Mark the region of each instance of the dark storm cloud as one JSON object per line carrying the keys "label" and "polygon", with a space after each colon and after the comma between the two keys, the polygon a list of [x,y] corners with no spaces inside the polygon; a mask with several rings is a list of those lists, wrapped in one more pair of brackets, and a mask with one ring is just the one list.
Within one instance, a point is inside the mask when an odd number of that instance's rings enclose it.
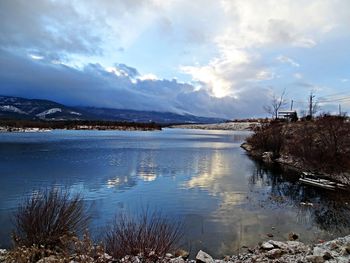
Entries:
{"label": "dark storm cloud", "polygon": [[[20,56],[3,50],[0,53],[0,94],[36,98],[50,99],[71,105],[81,105],[106,107],[144,110],[171,111],[181,113],[191,113],[196,115],[230,117],[248,116],[253,113],[260,112],[262,107],[257,101],[262,101],[267,97],[265,89],[244,89],[240,95],[240,100],[231,97],[221,98],[214,98],[205,90],[196,90],[192,85],[180,83],[175,80],[142,80],[133,78],[138,74],[137,69],[121,64],[116,64],[114,72],[129,72],[119,75],[108,71],[99,64],[89,64],[80,70],[61,64],[55,64],[44,59],[40,60],[34,60],[29,57]],[[253,107],[246,106],[255,102]]]}
{"label": "dark storm cloud", "polygon": [[10,49],[21,49],[32,50],[46,56],[53,54],[62,52],[73,53],[84,53],[97,54],[102,51],[99,46],[101,42],[99,32],[94,31],[90,24],[94,23],[97,26],[107,27],[99,21],[95,20],[90,17],[80,15],[72,4],[70,4],[65,1],[57,1],[35,0],[30,1],[24,0],[5,0],[0,2],[0,46]]}

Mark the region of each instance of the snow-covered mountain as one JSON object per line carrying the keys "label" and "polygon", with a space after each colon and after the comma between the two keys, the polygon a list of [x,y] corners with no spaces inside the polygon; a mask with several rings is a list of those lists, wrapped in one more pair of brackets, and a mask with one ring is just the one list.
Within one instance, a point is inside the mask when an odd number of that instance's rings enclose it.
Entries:
{"label": "snow-covered mountain", "polygon": [[16,97],[0,96],[0,118],[30,119],[57,120],[75,120],[84,119],[83,114],[78,112],[74,109],[58,103],[51,101],[47,100],[31,99],[27,99]]}
{"label": "snow-covered mountain", "polygon": [[0,96],[0,119],[5,119],[56,120],[102,120],[117,121],[140,122],[173,123],[212,123],[224,121],[224,119],[201,117],[187,114],[183,115],[169,112],[145,111],[141,111],[124,109],[97,108],[93,107],[70,107],[50,100],[32,99],[27,99],[18,97]]}

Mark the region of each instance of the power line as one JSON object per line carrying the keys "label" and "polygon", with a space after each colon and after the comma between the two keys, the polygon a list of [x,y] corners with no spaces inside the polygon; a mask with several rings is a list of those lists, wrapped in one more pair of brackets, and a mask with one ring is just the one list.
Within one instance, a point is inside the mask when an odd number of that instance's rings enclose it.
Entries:
{"label": "power line", "polygon": [[320,102],[334,102],[345,101],[350,100],[350,95],[349,97],[345,97],[332,99],[318,100]]}
{"label": "power line", "polygon": [[321,99],[328,97],[332,97],[341,95],[350,96],[350,94],[347,92],[337,92],[339,93],[330,94],[318,97]]}

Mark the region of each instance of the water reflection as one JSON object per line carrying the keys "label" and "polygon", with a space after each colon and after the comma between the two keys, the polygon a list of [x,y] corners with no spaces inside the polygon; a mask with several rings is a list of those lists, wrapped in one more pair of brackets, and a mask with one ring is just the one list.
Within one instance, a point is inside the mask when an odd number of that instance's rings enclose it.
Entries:
{"label": "water reflection", "polygon": [[250,159],[239,146],[242,141],[249,133],[244,132],[183,130],[165,130],[160,132],[88,132],[68,131],[43,134],[6,134],[0,137],[0,222],[3,227],[0,231],[0,246],[6,246],[9,242],[10,223],[9,216],[23,198],[39,187],[54,185],[67,187],[84,195],[88,203],[94,204],[92,231],[106,224],[114,217],[116,212],[137,211],[142,204],[155,207],[171,218],[181,218],[185,221],[186,234],[183,243],[194,252],[203,249],[216,257],[240,251],[243,245],[253,246],[258,242],[267,238],[266,233],[272,233],[276,239],[285,240],[290,231],[301,233],[302,241],[311,242],[320,238],[327,239],[338,233],[350,233],[348,195],[326,192],[300,185],[294,174],[289,174],[278,169],[269,169]]}
{"label": "water reflection", "polygon": [[[303,185],[298,180],[296,175],[287,171],[283,171],[276,167],[268,169],[261,164],[257,163],[255,171],[249,180],[251,193],[254,195],[249,198],[260,201],[258,205],[264,205],[272,207],[291,206],[297,210],[296,217],[298,223],[306,225],[316,224],[320,230],[329,231],[333,233],[340,234],[350,230],[350,198],[348,194],[343,192],[334,192]],[[265,186],[269,189],[265,194],[261,195],[261,189],[256,192],[257,188],[261,188],[261,186]],[[255,198],[257,194],[264,199]]]}

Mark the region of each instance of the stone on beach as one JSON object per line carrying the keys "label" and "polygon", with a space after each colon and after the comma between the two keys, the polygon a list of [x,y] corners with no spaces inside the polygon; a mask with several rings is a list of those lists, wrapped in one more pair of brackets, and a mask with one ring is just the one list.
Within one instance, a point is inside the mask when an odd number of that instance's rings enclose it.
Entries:
{"label": "stone on beach", "polygon": [[208,254],[205,252],[201,250],[200,250],[197,255],[196,258],[197,261],[204,263],[213,263],[215,262],[213,258]]}

